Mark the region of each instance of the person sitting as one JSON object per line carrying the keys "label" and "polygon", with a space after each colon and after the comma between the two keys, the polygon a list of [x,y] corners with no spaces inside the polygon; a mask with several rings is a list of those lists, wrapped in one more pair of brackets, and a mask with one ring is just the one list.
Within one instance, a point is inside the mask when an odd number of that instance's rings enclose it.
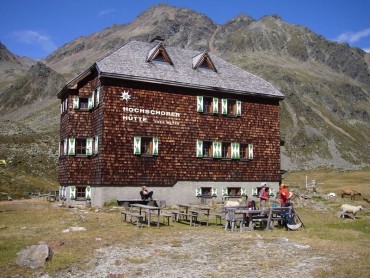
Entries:
{"label": "person sitting", "polygon": [[142,191],[141,189],[140,193],[142,200],[148,199],[152,200],[153,192],[154,191],[149,191],[146,186],[142,186]]}

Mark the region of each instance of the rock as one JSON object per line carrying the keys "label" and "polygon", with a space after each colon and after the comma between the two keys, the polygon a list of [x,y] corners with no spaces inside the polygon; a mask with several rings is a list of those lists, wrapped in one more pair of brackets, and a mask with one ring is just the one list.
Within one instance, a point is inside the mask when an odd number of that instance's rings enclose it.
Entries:
{"label": "rock", "polygon": [[17,265],[28,267],[33,269],[36,268],[44,266],[44,265],[46,261],[50,261],[52,257],[52,252],[48,245],[45,243],[39,243],[41,244],[31,246],[26,249],[22,250],[21,252],[17,253],[18,257],[16,261]]}

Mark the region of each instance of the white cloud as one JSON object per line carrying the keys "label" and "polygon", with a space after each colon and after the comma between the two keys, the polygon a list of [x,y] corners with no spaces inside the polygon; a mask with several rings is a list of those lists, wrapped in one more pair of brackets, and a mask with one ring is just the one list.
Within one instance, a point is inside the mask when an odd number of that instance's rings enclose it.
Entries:
{"label": "white cloud", "polygon": [[57,48],[56,44],[52,41],[50,37],[46,35],[44,35],[36,31],[30,30],[21,30],[23,31],[19,31],[13,32],[13,36],[19,41],[26,44],[35,45],[39,46],[44,52],[49,53],[53,51]]}
{"label": "white cloud", "polygon": [[98,13],[98,16],[101,17],[108,15],[116,11],[113,9],[106,9],[108,10],[103,10]]}
{"label": "white cloud", "polygon": [[362,39],[367,37],[370,36],[370,28],[368,28],[357,32],[353,32],[351,31],[340,34],[335,40],[340,42],[344,42],[353,43],[357,42]]}
{"label": "white cloud", "polygon": [[370,53],[370,48],[364,48],[361,50],[363,50],[368,53]]}

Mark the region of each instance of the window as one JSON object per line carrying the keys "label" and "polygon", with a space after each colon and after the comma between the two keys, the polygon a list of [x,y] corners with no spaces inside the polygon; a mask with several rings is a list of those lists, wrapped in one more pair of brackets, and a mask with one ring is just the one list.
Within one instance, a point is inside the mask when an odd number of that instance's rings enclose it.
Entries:
{"label": "window", "polygon": [[168,64],[173,65],[173,63],[164,46],[163,42],[161,42],[153,48],[148,52],[147,58],[147,62],[152,62],[164,64]]}
{"label": "window", "polygon": [[200,188],[196,188],[196,197],[209,197],[209,198],[213,197],[217,197],[217,188],[207,187],[202,187]]}
{"label": "window", "polygon": [[[67,153],[67,148],[68,150],[68,155],[89,156],[93,155],[94,154],[98,154],[98,136],[95,136],[91,138],[73,138],[65,139],[63,143],[64,154],[66,155]],[[67,146],[67,140],[68,142],[68,149]]]}
{"label": "window", "polygon": [[75,151],[76,155],[86,155],[86,139],[81,139],[77,138],[75,142]]}
{"label": "window", "polygon": [[80,109],[85,110],[92,109],[94,105],[94,98],[93,96],[89,97],[84,97],[74,96],[73,101],[73,108],[74,110],[78,110]]}
{"label": "window", "polygon": [[229,143],[224,143],[223,141],[222,146],[222,158],[231,158],[231,144]]}
{"label": "window", "polygon": [[67,151],[68,145],[68,141],[69,140],[65,139],[60,141],[59,154],[60,156],[64,156],[68,154]]}
{"label": "window", "polygon": [[227,116],[238,117],[236,116],[241,116],[241,101],[236,100],[232,99],[223,99],[221,100],[222,108],[222,114]]}
{"label": "window", "polygon": [[76,200],[86,199],[86,187],[76,186]]}
{"label": "window", "polygon": [[136,136],[138,137],[134,137],[134,153],[135,155],[152,156],[157,156],[158,154],[158,138],[156,137],[140,137]]}
{"label": "window", "polygon": [[210,113],[217,114],[218,114],[218,98],[205,96],[197,96],[197,112],[203,113],[208,114],[206,113],[212,114]]}

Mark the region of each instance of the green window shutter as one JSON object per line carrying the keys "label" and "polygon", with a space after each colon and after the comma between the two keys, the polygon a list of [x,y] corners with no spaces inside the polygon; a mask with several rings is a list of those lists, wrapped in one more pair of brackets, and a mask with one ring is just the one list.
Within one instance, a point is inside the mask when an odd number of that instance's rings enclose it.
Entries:
{"label": "green window shutter", "polygon": [[75,200],[76,198],[76,187],[74,186],[70,186],[70,198],[71,200]]}
{"label": "green window shutter", "polygon": [[86,154],[87,156],[91,156],[93,153],[93,138],[87,138],[86,141]]}
{"label": "green window shutter", "polygon": [[68,145],[68,155],[75,155],[75,138],[69,138]]}
{"label": "green window shutter", "polygon": [[197,96],[197,112],[203,112],[203,96]]}
{"label": "green window shutter", "polygon": [[79,97],[78,96],[74,96],[73,101],[73,109],[78,110],[79,108]]}
{"label": "green window shutter", "polygon": [[97,134],[94,138],[94,154],[98,154],[99,152],[99,148],[98,150],[99,144],[99,138]]}
{"label": "green window shutter", "polygon": [[203,157],[203,141],[199,140],[197,140],[196,145],[196,157]]}
{"label": "green window shutter", "polygon": [[96,90],[96,98],[95,105],[98,106],[100,102],[100,92],[101,88],[99,86]]}
{"label": "green window shutter", "polygon": [[271,188],[269,188],[269,196],[275,196],[276,192],[275,193],[275,189]]}
{"label": "green window shutter", "polygon": [[93,97],[94,96],[88,98],[88,109],[91,109],[89,110],[93,109],[94,105],[94,102]]}
{"label": "green window shutter", "polygon": [[221,158],[221,144],[222,146],[221,142],[217,141],[214,141],[212,142],[213,146],[212,148],[213,154],[212,156],[215,158]]}
{"label": "green window shutter", "polygon": [[258,190],[255,186],[255,188],[252,188],[252,196],[257,197],[258,197]]}
{"label": "green window shutter", "polygon": [[241,196],[243,197],[247,196],[247,188],[241,188]]}
{"label": "green window shutter", "polygon": [[227,99],[222,99],[221,105],[222,111],[221,113],[224,115],[225,115],[229,114],[227,112]]}
{"label": "green window shutter", "polygon": [[239,159],[240,157],[240,144],[238,143],[231,143],[231,158],[234,159]]}
{"label": "green window shutter", "polygon": [[158,155],[158,139],[159,138],[155,137],[151,140],[154,140],[152,141],[153,143],[153,149],[152,153],[155,157],[156,156]]}
{"label": "green window shutter", "polygon": [[214,96],[213,101],[213,112],[214,114],[218,114],[218,98],[215,98]]}
{"label": "green window shutter", "polygon": [[253,158],[253,144],[248,144],[248,159],[252,160]]}
{"label": "green window shutter", "polygon": [[87,186],[85,190],[85,195],[87,200],[91,200],[91,186]]}
{"label": "green window shutter", "polygon": [[198,197],[202,196],[202,192],[201,188],[196,188],[196,197]]}
{"label": "green window shutter", "polygon": [[213,197],[217,197],[217,188],[212,187],[211,190],[211,196]]}
{"label": "green window shutter", "polygon": [[236,114],[237,116],[241,116],[241,101],[237,100],[236,102],[237,108]]}
{"label": "green window shutter", "polygon": [[134,154],[137,155],[141,155],[141,137],[134,137]]}
{"label": "green window shutter", "polygon": [[226,188],[222,188],[222,196],[228,196],[228,189]]}

